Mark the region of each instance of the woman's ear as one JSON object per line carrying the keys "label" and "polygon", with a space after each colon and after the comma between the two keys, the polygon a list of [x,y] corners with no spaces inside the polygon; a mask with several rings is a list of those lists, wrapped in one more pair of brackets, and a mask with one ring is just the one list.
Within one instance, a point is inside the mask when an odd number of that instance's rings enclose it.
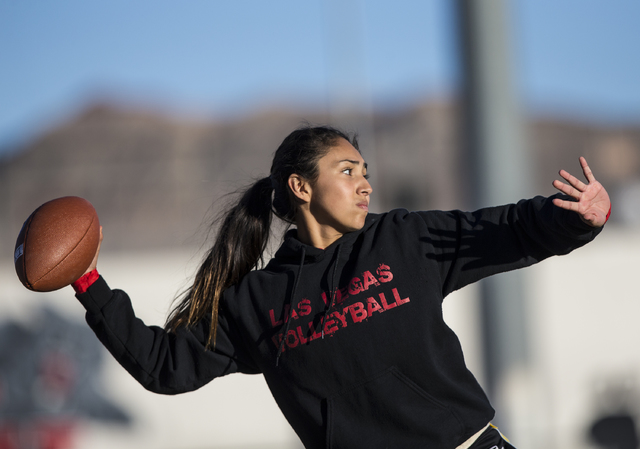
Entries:
{"label": "woman's ear", "polygon": [[288,180],[288,185],[294,196],[300,201],[307,204],[310,200],[311,194],[311,187],[308,181],[299,175],[295,174],[291,174]]}

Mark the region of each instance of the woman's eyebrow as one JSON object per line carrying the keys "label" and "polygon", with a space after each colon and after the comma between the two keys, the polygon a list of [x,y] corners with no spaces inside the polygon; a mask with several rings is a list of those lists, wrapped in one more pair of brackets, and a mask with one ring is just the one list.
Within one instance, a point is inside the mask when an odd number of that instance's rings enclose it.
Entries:
{"label": "woman's eyebrow", "polygon": [[[360,165],[361,163],[360,161],[354,160],[345,159],[343,160],[338,161],[338,164],[345,162],[351,163],[355,165]],[[368,169],[368,165],[365,161],[364,165],[364,169]]]}

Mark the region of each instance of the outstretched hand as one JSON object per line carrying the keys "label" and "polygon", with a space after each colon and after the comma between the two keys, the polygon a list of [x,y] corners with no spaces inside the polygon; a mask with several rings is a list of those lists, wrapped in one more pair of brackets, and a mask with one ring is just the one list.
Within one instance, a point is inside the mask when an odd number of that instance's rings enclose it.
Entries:
{"label": "outstretched hand", "polygon": [[602,227],[607,220],[611,205],[610,199],[608,194],[604,187],[596,180],[584,157],[580,157],[580,162],[584,175],[588,182],[587,185],[566,171],[561,169],[559,174],[569,184],[566,184],[558,180],[553,180],[553,186],[563,193],[575,199],[575,201],[569,201],[556,198],[552,203],[558,207],[576,212],[584,222],[593,227]]}

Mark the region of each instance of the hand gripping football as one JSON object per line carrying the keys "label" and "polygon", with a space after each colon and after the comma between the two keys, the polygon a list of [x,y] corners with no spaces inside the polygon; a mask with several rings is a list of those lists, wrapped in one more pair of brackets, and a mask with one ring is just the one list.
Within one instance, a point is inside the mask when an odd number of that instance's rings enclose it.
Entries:
{"label": "hand gripping football", "polygon": [[14,262],[17,275],[24,286],[31,290],[42,292],[53,291],[69,285],[82,276],[93,260],[99,244],[100,226],[97,214],[90,202],[80,197],[69,196],[52,200],[41,205],[26,219],[17,239],[14,255]]}

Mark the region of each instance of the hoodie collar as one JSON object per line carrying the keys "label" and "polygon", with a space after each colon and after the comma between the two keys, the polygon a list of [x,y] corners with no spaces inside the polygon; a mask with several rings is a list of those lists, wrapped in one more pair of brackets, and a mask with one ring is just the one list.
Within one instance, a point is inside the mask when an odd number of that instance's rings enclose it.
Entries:
{"label": "hoodie collar", "polygon": [[274,257],[279,263],[292,264],[300,264],[300,255],[304,247],[305,252],[304,263],[312,263],[321,261],[326,257],[331,257],[339,246],[343,249],[352,247],[358,237],[370,227],[377,218],[377,214],[368,214],[363,227],[359,230],[351,232],[345,234],[325,249],[317,248],[302,242],[297,238],[297,229],[290,229],[285,235],[283,243],[276,253]]}

